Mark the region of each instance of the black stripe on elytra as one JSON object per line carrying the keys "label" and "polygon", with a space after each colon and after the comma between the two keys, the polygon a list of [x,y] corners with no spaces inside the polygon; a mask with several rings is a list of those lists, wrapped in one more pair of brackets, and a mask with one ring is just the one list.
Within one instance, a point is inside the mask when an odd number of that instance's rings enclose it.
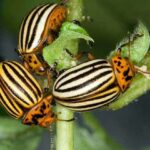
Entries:
{"label": "black stripe on elytra", "polygon": [[[11,112],[13,113],[11,114],[16,114],[12,116],[18,116],[18,114],[16,112],[18,112],[19,114],[19,111],[18,110],[12,102],[12,101],[8,95],[9,93],[6,92],[4,87],[5,87],[2,81],[1,80],[3,79],[0,79],[0,85],[3,92],[6,97],[6,99],[9,101],[10,105],[17,111],[15,112],[15,111],[10,108],[8,103],[6,103],[6,102],[0,93],[0,99],[4,102],[1,102],[3,106],[4,103],[5,106],[3,107],[7,107],[5,108],[7,109]],[[3,90],[3,88],[4,88],[4,89]]]}
{"label": "black stripe on elytra", "polygon": [[[1,94],[0,95],[0,102],[6,110],[7,110],[10,115],[11,113],[11,117],[12,115],[15,119],[17,115],[18,116],[16,113],[17,112],[15,112],[10,108],[9,107],[6,103]],[[8,99],[8,101],[9,101],[9,100]],[[2,101],[2,102],[1,103],[1,101]],[[11,105],[12,105],[12,104],[11,103]]]}
{"label": "black stripe on elytra", "polygon": [[[106,91],[109,92],[108,91],[113,89],[117,87],[118,86],[114,84],[114,82],[111,83],[113,84],[111,84],[107,87],[105,88],[101,91],[99,91],[93,94],[89,95],[85,95],[84,97],[78,98],[78,101],[85,101],[83,100],[87,101],[86,100],[88,101],[89,99],[88,98],[98,94],[101,93],[105,93]],[[117,91],[112,91],[111,95],[113,92],[115,93]],[[70,99],[70,101],[74,100],[75,99]],[[91,100],[96,98],[94,98],[90,99]],[[119,91],[118,90],[118,92],[119,92]],[[109,94],[110,93],[108,93],[108,94]],[[99,98],[100,98],[100,97],[99,96]]]}
{"label": "black stripe on elytra", "polygon": [[[58,99],[64,100],[73,99],[78,99],[82,96],[82,98],[87,97],[87,93],[88,94],[94,91],[95,91],[102,86],[108,82],[109,82],[109,79],[110,81],[112,77],[111,77],[106,80],[102,82],[104,83],[102,83],[97,86],[93,88],[88,91],[84,92],[85,93],[74,95],[76,96],[72,96],[65,98],[57,97],[57,95],[55,96],[57,100]],[[79,97],[79,98],[78,98],[78,97]]]}
{"label": "black stripe on elytra", "polygon": [[[81,65],[83,65],[89,62],[89,61],[78,65],[71,68],[72,70],[73,68],[73,70],[64,75],[61,76],[61,78],[57,77],[60,78],[56,81],[55,88],[59,82],[59,81],[64,80],[62,79],[70,75],[78,72],[85,69],[92,67],[94,68],[96,65],[102,65],[107,64],[109,63],[105,60],[101,60],[97,59],[98,60],[100,61],[97,61],[91,64],[89,64],[85,66],[78,69],[75,68]],[[67,71],[69,71],[68,69]]]}
{"label": "black stripe on elytra", "polygon": [[70,83],[82,78],[82,79],[87,76],[98,71],[98,70],[103,69],[110,68],[110,66],[100,66],[96,68],[92,67],[94,68],[90,68],[92,69],[88,71],[78,75],[75,77],[68,80],[64,82],[60,85],[58,85],[60,86],[56,88],[58,89],[65,85],[66,84]]}
{"label": "black stripe on elytra", "polygon": [[[108,70],[110,71],[106,71],[98,75],[93,78],[90,79],[83,83],[79,85],[76,85],[76,86],[65,89],[55,89],[55,91],[60,92],[68,92],[71,91],[69,92],[74,91],[80,89],[86,86],[90,86],[88,85],[91,84],[96,80],[103,77],[104,76],[108,75],[108,74],[112,73],[112,70]],[[108,82],[110,80],[108,77],[109,80],[108,81],[107,80],[103,81],[103,82],[90,90],[85,93],[89,92],[88,93],[91,91],[93,91],[93,89],[96,89],[101,86],[105,84],[106,82],[106,81]],[[112,78],[111,76],[110,78]]]}
{"label": "black stripe on elytra", "polygon": [[14,73],[15,74],[19,77],[19,78],[27,87],[28,88],[30,89],[30,92],[31,90],[34,95],[37,100],[38,98],[37,93],[35,92],[32,86],[28,83],[26,79],[28,77],[24,75],[23,77],[11,64],[7,63],[6,63],[11,69]]}
{"label": "black stripe on elytra", "polygon": [[[114,91],[109,92],[111,93],[105,93],[105,91],[102,92],[100,92],[105,94],[103,95],[92,98],[88,99],[84,99],[84,100],[80,102],[84,102],[94,100],[101,99],[107,97],[116,93],[117,94],[119,92]],[[96,95],[95,93],[94,95]],[[107,101],[107,100],[106,99],[106,101]]]}
{"label": "black stripe on elytra", "polygon": [[[31,13],[36,9],[37,9],[37,7],[40,7],[38,6],[32,9],[24,19],[22,25],[21,24],[22,28],[20,32],[21,36],[20,39],[21,37],[20,41],[21,40],[20,44],[21,42],[21,49],[24,49],[23,44],[23,38],[24,34],[27,34],[23,32],[25,31],[24,30],[26,23],[26,22]],[[43,5],[39,6],[41,7],[43,6]]]}
{"label": "black stripe on elytra", "polygon": [[13,64],[17,66],[22,73],[26,76],[27,80],[29,80],[29,81],[34,87],[38,93],[39,97],[43,96],[42,95],[41,91],[40,90],[30,77],[28,75],[24,69],[16,63],[14,62],[10,62]]}
{"label": "black stripe on elytra", "polygon": [[[14,77],[10,74],[5,65],[2,66],[5,73],[7,77],[8,79],[9,77],[9,79],[12,83],[13,84],[18,88],[19,88],[21,92],[25,94],[28,98],[30,100],[31,100],[32,103],[34,103],[34,101],[32,97],[26,92],[28,91],[24,91],[26,90],[18,84]],[[28,105],[29,105],[25,100],[20,97],[19,93],[15,93],[17,92],[15,90],[11,88],[11,85],[8,85],[4,80],[4,82],[7,86],[10,91],[13,91],[13,93],[17,98],[22,100],[22,101]]]}
{"label": "black stripe on elytra", "polygon": [[104,95],[97,97],[99,96],[89,99],[89,97],[91,97],[100,93],[105,93],[106,91],[109,92],[107,91],[114,89],[112,88],[116,88],[116,85],[114,84],[109,85],[108,87],[101,91],[99,91],[93,94],[85,96],[85,97],[78,98],[72,99],[68,99],[60,100],[66,102],[68,101],[70,103],[71,102],[72,103],[76,103],[84,101],[89,101],[99,98],[104,98],[102,97],[107,96],[111,94],[116,93],[116,91],[113,91],[109,93],[107,93]]}
{"label": "black stripe on elytra", "polygon": [[[117,92],[114,96],[104,101],[99,102],[92,104],[80,106],[80,104],[77,106],[71,106],[73,107],[69,106],[69,108],[75,109],[79,109],[79,112],[81,108],[81,111],[84,111],[84,107],[85,109],[86,110],[95,109],[91,107],[93,107],[97,108],[103,106],[107,104],[111,101],[112,101],[118,97],[119,96]],[[67,106],[66,105],[66,107],[67,107]],[[88,108],[89,109],[87,109],[87,108]]]}
{"label": "black stripe on elytra", "polygon": [[47,5],[39,15],[37,20],[35,24],[35,27],[34,27],[30,41],[29,40],[27,48],[29,49],[31,46],[35,36],[38,25],[39,22],[42,16],[49,7],[51,7],[51,5],[48,5],[48,7]]}
{"label": "black stripe on elytra", "polygon": [[[38,8],[36,7],[30,14],[37,8],[37,9],[32,15],[28,23],[27,29],[26,33],[23,34],[26,34],[25,39],[26,37],[25,42],[25,49],[27,49],[30,47],[27,48],[27,44],[28,46],[30,32],[33,32],[31,31],[31,27],[35,18],[36,15],[40,15],[38,13],[42,8],[46,6],[47,5],[43,5]],[[37,17],[37,19],[38,19],[38,18]],[[33,27],[33,29],[34,29],[34,28]],[[33,33],[31,33],[31,34],[32,34]]]}

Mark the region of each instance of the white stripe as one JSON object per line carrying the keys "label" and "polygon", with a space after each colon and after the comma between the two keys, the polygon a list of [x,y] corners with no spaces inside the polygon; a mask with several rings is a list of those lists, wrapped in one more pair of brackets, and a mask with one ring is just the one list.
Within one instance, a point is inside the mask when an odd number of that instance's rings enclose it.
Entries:
{"label": "white stripe", "polygon": [[[35,8],[37,9],[34,9],[28,17],[25,24],[23,32],[23,48],[22,46],[23,52],[27,51],[25,49],[26,45],[25,41],[26,39],[27,29],[30,27],[28,25],[31,18],[33,14],[40,6],[38,7]],[[24,22],[24,20],[22,24],[23,26]],[[21,26],[21,28],[22,28],[22,27]],[[20,37],[21,39],[21,36]]]}
{"label": "white stripe", "polygon": [[[82,95],[80,94],[86,93],[95,87],[96,87],[108,79],[113,76],[113,72],[107,75],[105,75],[105,76],[100,78],[95,81],[92,82],[92,84],[90,84],[86,86],[85,86],[80,89],[75,90],[66,92],[61,92],[61,93],[54,90],[53,91],[53,95],[57,97],[63,98],[67,98],[72,97],[78,95]],[[106,85],[104,83],[104,85],[102,87]]]}
{"label": "white stripe", "polygon": [[64,85],[59,88],[59,90],[62,90],[70,88],[76,86],[80,85],[87,82],[89,80],[96,77],[97,76],[107,71],[112,71],[112,69],[110,68],[106,68],[104,69],[100,69],[92,73],[89,73],[91,74],[84,76],[86,77],[82,77],[79,79]]}
{"label": "white stripe", "polygon": [[[30,52],[35,48],[36,48],[40,41],[42,33],[43,33],[45,25],[46,22],[48,17],[49,17],[49,15],[54,8],[57,4],[53,4],[55,5],[51,6],[45,11],[38,24],[36,33],[32,44],[29,50],[27,51]],[[38,17],[38,13],[37,16],[35,17]]]}
{"label": "white stripe", "polygon": [[92,100],[85,101],[81,102],[78,102],[78,99],[76,103],[75,102],[73,103],[69,103],[69,100],[68,102],[64,102],[63,100],[63,102],[59,101],[57,102],[60,103],[68,107],[77,107],[80,106],[78,107],[83,106],[91,107],[86,105],[92,105],[97,104],[99,107],[99,105],[103,105],[104,104],[99,104],[99,103],[107,101],[109,99],[110,99],[118,93],[117,90],[116,92],[101,99],[96,99],[96,97],[94,101],[94,99]]}
{"label": "white stripe", "polygon": [[[73,73],[68,76],[66,75],[73,71],[75,71],[89,65],[91,65],[97,62],[99,62],[99,64],[94,66],[94,67],[98,67],[105,64],[101,64],[100,60],[101,61],[104,61],[104,59],[97,59],[95,60],[89,61],[74,67],[66,71],[59,76],[56,81],[54,86],[54,88],[56,84],[57,85],[56,88],[56,90],[59,86],[60,85],[66,81],[70,79],[75,77],[80,74],[85,73],[85,72],[90,70],[94,68],[93,67],[89,67],[83,70],[79,71],[75,73]],[[65,77],[63,79],[63,76],[67,76]],[[57,82],[59,79],[60,81],[57,83]],[[109,66],[110,66],[109,62],[108,65]]]}
{"label": "white stripe", "polygon": [[[35,16],[32,22],[31,27],[29,25],[28,28],[32,28],[30,30],[29,37],[27,42],[27,46],[28,45],[30,41],[33,34],[33,32],[37,19],[38,21],[39,16],[41,13],[45,8],[46,7],[49,5],[47,5],[43,6],[39,11],[38,9],[38,12]],[[35,47],[39,46],[38,45],[38,42],[37,45]],[[28,53],[30,49],[29,47],[28,51]],[[36,33],[38,31],[37,29]],[[40,34],[39,36],[41,36]],[[34,43],[34,40],[33,41]]]}

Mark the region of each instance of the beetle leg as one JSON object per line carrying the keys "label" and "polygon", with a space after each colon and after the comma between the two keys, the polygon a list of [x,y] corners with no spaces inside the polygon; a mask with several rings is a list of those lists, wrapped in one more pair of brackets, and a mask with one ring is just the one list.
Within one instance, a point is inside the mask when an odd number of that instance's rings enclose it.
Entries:
{"label": "beetle leg", "polygon": [[52,66],[48,69],[47,69],[49,73],[50,75],[51,73],[51,78],[57,78],[59,76],[59,72],[57,71],[56,70],[57,66],[57,62],[54,62],[53,66]]}
{"label": "beetle leg", "polygon": [[82,52],[78,53],[80,54],[74,55],[67,49],[64,50],[71,56],[69,57],[71,57],[75,59],[75,60],[79,60],[85,55],[87,55],[88,60],[94,60],[95,58],[93,54],[89,52]]}
{"label": "beetle leg", "polygon": [[83,52],[79,53],[79,54],[75,56],[76,60],[80,60],[84,55],[87,55],[88,60],[94,60],[95,58],[93,54],[89,52]]}

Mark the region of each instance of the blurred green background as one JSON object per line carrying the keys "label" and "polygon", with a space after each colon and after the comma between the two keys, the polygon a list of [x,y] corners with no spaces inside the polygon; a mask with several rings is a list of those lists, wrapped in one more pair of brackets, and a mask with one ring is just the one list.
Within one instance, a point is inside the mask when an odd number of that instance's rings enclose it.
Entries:
{"label": "blurred green background", "polygon": [[[106,0],[83,0],[84,6],[84,15],[92,18],[93,22],[87,21],[82,22],[82,24],[87,30],[91,36],[95,41],[93,48],[91,49],[87,46],[85,42],[81,42],[80,46],[80,50],[85,51],[90,51],[95,54],[96,58],[105,58],[110,51],[114,49],[117,43],[133,29],[139,19],[144,22],[148,29],[150,29],[150,1],[146,0]],[[97,110],[92,112],[99,120],[99,121],[112,138],[123,146],[127,150],[148,150],[150,146],[150,118],[149,120],[150,110],[149,108],[150,104],[150,97],[147,93],[144,95],[135,102],[124,108],[120,110],[112,112],[113,111],[103,111]],[[0,0],[0,15],[1,19],[0,24],[0,60],[17,60],[19,59],[17,55],[14,50],[17,46],[18,35],[19,29],[21,22],[26,14],[34,7],[40,4],[47,3],[55,2],[57,1],[45,0]],[[48,143],[49,139],[48,135],[44,135],[43,142],[39,145],[38,150],[47,150],[50,148],[44,143]],[[5,136],[0,133],[0,137]],[[37,129],[39,131],[36,133],[43,132]],[[20,123],[18,126],[22,126]],[[1,147],[0,150],[4,150]],[[14,148],[9,148],[12,150]],[[1,145],[1,138],[0,143]],[[33,136],[30,137],[33,138]]]}

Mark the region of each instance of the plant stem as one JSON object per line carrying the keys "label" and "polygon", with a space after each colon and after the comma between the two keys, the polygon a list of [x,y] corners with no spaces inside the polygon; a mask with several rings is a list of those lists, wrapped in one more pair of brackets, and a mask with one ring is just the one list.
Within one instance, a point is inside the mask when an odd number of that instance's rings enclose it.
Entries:
{"label": "plant stem", "polygon": [[73,119],[74,113],[70,110],[69,110],[66,108],[57,104],[57,112],[58,116],[57,127],[57,135],[56,146],[56,150],[72,150],[74,149],[73,140],[74,142],[73,133],[73,125],[74,127],[73,121],[70,120]]}
{"label": "plant stem", "polygon": [[[64,107],[57,104],[57,109],[56,107],[58,120],[57,122],[56,129],[56,150],[73,150],[74,148],[74,136],[73,129],[74,125],[73,121],[70,121],[69,120],[74,118],[74,112]],[[67,6],[68,4],[69,12],[67,20],[69,21],[76,20],[77,20],[81,21],[82,15],[82,0],[69,0]],[[78,50],[78,40],[74,40],[69,43],[68,42],[67,48],[69,48],[73,54],[77,54]],[[67,120],[69,121],[65,121],[66,120]]]}

